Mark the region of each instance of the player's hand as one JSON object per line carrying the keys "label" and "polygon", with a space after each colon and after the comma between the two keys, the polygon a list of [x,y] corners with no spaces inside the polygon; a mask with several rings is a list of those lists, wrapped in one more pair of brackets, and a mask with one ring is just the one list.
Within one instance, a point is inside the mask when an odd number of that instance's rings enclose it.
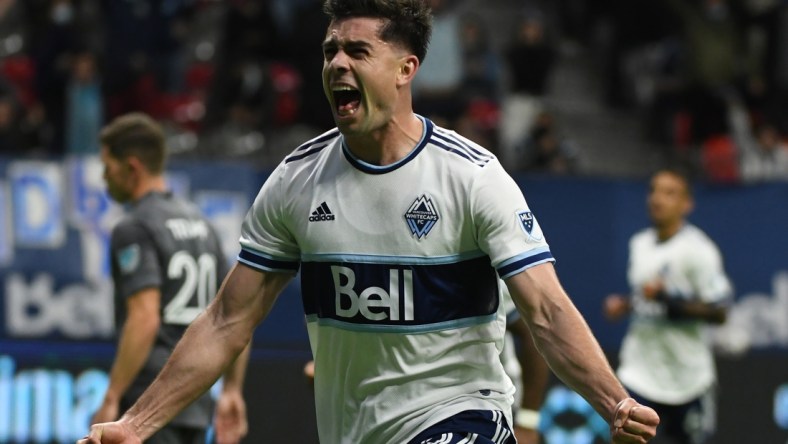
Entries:
{"label": "player's hand", "polygon": [[627,315],[630,309],[630,303],[627,297],[617,294],[611,294],[605,298],[603,308],[605,316],[612,321],[616,321]]}
{"label": "player's hand", "polygon": [[664,293],[664,284],[660,281],[656,281],[645,284],[642,288],[642,291],[645,299],[652,301],[659,299],[660,295]]}
{"label": "player's hand", "polygon": [[615,410],[613,423],[611,427],[611,432],[612,442],[616,444],[631,443],[645,443],[652,439],[656,434],[656,430],[660,420],[658,415],[654,410],[649,407],[641,405],[631,398],[626,398],[617,405]]}
{"label": "player's hand", "polygon": [[77,441],[77,444],[141,444],[142,440],[134,434],[133,430],[125,423],[119,422],[112,422],[108,423],[101,423],[92,425],[88,435]]}
{"label": "player's hand", "polygon": [[539,432],[536,430],[515,426],[513,430],[516,440],[518,444],[538,444],[541,442]]}
{"label": "player's hand", "polygon": [[313,360],[311,360],[305,364],[303,371],[305,376],[310,382],[314,382],[315,372],[315,364]]}
{"label": "player's hand", "polygon": [[216,404],[214,423],[217,444],[236,444],[248,434],[248,426],[246,410],[246,405],[241,392],[234,390],[229,391],[223,391]]}

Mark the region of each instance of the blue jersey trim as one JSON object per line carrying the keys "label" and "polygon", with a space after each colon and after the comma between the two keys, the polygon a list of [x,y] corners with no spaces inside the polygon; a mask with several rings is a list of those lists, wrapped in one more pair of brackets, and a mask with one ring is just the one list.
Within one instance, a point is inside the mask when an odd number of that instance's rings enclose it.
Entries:
{"label": "blue jersey trim", "polygon": [[451,138],[449,134],[444,134],[436,130],[433,133],[431,143],[447,151],[458,155],[466,159],[479,166],[483,166],[493,159],[492,155],[486,154],[455,138]]}
{"label": "blue jersey trim", "polygon": [[335,128],[327,133],[309,141],[296,148],[291,155],[284,159],[284,163],[288,163],[308,157],[321,151],[330,145],[333,140],[339,136],[339,131]]}
{"label": "blue jersey trim", "polygon": [[239,254],[237,259],[238,261],[255,268],[267,271],[282,272],[297,272],[300,264],[298,261],[292,261],[280,259],[276,259],[270,256],[244,248]]}
{"label": "blue jersey trim", "polygon": [[553,262],[555,261],[548,247],[542,247],[514,257],[498,265],[497,270],[501,278],[505,279],[526,269],[539,264],[549,262]]}
{"label": "blue jersey trim", "polygon": [[315,322],[320,326],[327,326],[349,331],[362,332],[394,333],[409,334],[415,334],[442,331],[482,325],[495,321],[497,317],[497,313],[487,315],[472,317],[429,324],[413,325],[360,324],[341,321],[330,318],[320,318],[316,315],[306,315],[307,322]]}
{"label": "blue jersey trim", "polygon": [[450,264],[475,259],[487,255],[481,250],[453,255],[432,257],[398,256],[367,255],[361,254],[306,254],[302,255],[302,262],[347,262],[377,264],[408,265],[433,265]]}
{"label": "blue jersey trim", "polygon": [[418,115],[416,116],[424,123],[424,131],[421,139],[416,146],[408,155],[391,165],[380,166],[371,164],[358,159],[349,149],[346,145],[343,138],[342,146],[342,150],[349,163],[360,171],[370,174],[384,174],[396,170],[409,162],[417,156],[424,148],[428,143],[431,138],[433,131],[433,124],[430,120]]}

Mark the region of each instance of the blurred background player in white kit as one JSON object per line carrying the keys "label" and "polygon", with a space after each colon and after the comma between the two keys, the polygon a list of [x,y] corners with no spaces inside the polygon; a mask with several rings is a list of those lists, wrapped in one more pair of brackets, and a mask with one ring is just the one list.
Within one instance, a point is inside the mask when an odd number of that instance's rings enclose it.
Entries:
{"label": "blurred background player in white kit", "polygon": [[621,381],[638,401],[653,408],[660,414],[661,424],[655,442],[672,442],[684,444],[707,443],[715,427],[713,398],[716,381],[715,363],[710,344],[705,335],[707,325],[725,323],[728,305],[732,296],[732,288],[724,270],[721,254],[712,240],[701,230],[686,220],[694,205],[689,177],[679,169],[661,169],[652,176],[647,204],[652,226],[637,233],[630,239],[628,279],[631,289],[631,298],[613,293],[604,300],[604,312],[609,319],[617,320],[632,312],[632,318],[620,352],[620,364],[617,373]]}

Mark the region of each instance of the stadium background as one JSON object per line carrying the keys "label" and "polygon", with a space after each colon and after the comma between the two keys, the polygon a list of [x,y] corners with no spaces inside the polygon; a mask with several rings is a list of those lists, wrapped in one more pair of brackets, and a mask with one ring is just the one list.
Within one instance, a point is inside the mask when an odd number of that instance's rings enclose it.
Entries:
{"label": "stadium background", "polygon": [[[258,189],[283,154],[330,123],[318,80],[319,54],[314,47],[324,29],[314,1],[34,0],[0,2],[0,193],[0,442],[71,442],[85,433],[88,418],[100,401],[114,350],[111,289],[106,267],[107,235],[121,210],[106,199],[92,131],[117,113],[139,109],[153,114],[166,126],[174,159],[167,178],[174,191],[193,198],[220,229],[228,256],[235,257],[240,221]],[[461,116],[442,116],[438,107],[429,116],[450,123],[503,155],[548,236],[562,281],[614,363],[626,324],[607,324],[600,311],[604,294],[625,291],[626,244],[630,235],[647,224],[644,205],[647,172],[666,160],[680,159],[696,173],[698,206],[690,219],[717,240],[737,292],[729,324],[712,332],[720,370],[718,443],[788,441],[788,235],[788,182],[755,180],[742,174],[735,127],[702,141],[691,131],[691,115],[675,108],[666,120],[654,120],[658,94],[646,93],[664,74],[666,66],[653,63],[654,54],[676,45],[676,26],[645,26],[642,17],[660,8],[631,11],[622,2],[459,0],[445,13],[464,18],[469,11],[488,32],[489,56],[498,56],[499,83],[483,103],[470,97]],[[281,297],[267,321],[257,330],[246,388],[251,423],[247,442],[316,442],[311,389],[300,371],[310,356],[296,282]],[[501,107],[513,87],[504,53],[509,25],[520,16],[540,18],[552,43],[555,61],[546,71],[548,87],[532,93],[552,114],[570,170],[512,160],[496,142]],[[779,113],[775,124],[785,136],[786,54],[786,12],[785,2],[741,1],[743,29],[765,38],[761,75],[772,101],[767,106],[749,91],[748,110],[755,120]],[[584,443],[604,442],[606,428],[579,398],[557,382],[548,395],[542,428],[549,442]],[[94,58],[93,84],[71,71],[84,54]],[[632,37],[635,27],[641,30],[623,47],[611,45],[610,32]]]}

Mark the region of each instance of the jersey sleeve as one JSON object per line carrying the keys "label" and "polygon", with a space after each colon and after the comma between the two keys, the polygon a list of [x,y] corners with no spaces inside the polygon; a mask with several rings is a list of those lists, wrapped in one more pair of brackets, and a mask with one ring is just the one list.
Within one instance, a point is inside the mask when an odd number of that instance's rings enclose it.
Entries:
{"label": "jersey sleeve", "polygon": [[124,219],[113,230],[111,240],[111,252],[112,260],[115,264],[113,278],[117,291],[117,296],[124,299],[145,288],[158,287],[162,284],[161,266],[154,242],[149,232],[137,221],[133,219]]}
{"label": "jersey sleeve", "polygon": [[535,216],[528,206],[520,189],[499,163],[495,162],[484,168],[474,182],[471,194],[471,213],[476,230],[477,239],[481,249],[491,257],[492,265],[496,268],[501,278],[505,279],[532,266],[554,260],[541,228]]}
{"label": "jersey sleeve", "polygon": [[286,170],[284,162],[266,180],[246,216],[242,226],[240,241],[241,251],[238,258],[239,262],[243,263],[259,270],[277,272],[297,272],[299,267],[300,250],[291,232],[287,227],[288,216],[284,208],[284,198],[283,183]]}
{"label": "jersey sleeve", "polygon": [[696,293],[699,297],[701,301],[709,303],[729,303],[733,295],[733,291],[732,286],[724,270],[722,258],[718,249],[711,240],[706,240],[695,249],[690,266],[690,276]]}

